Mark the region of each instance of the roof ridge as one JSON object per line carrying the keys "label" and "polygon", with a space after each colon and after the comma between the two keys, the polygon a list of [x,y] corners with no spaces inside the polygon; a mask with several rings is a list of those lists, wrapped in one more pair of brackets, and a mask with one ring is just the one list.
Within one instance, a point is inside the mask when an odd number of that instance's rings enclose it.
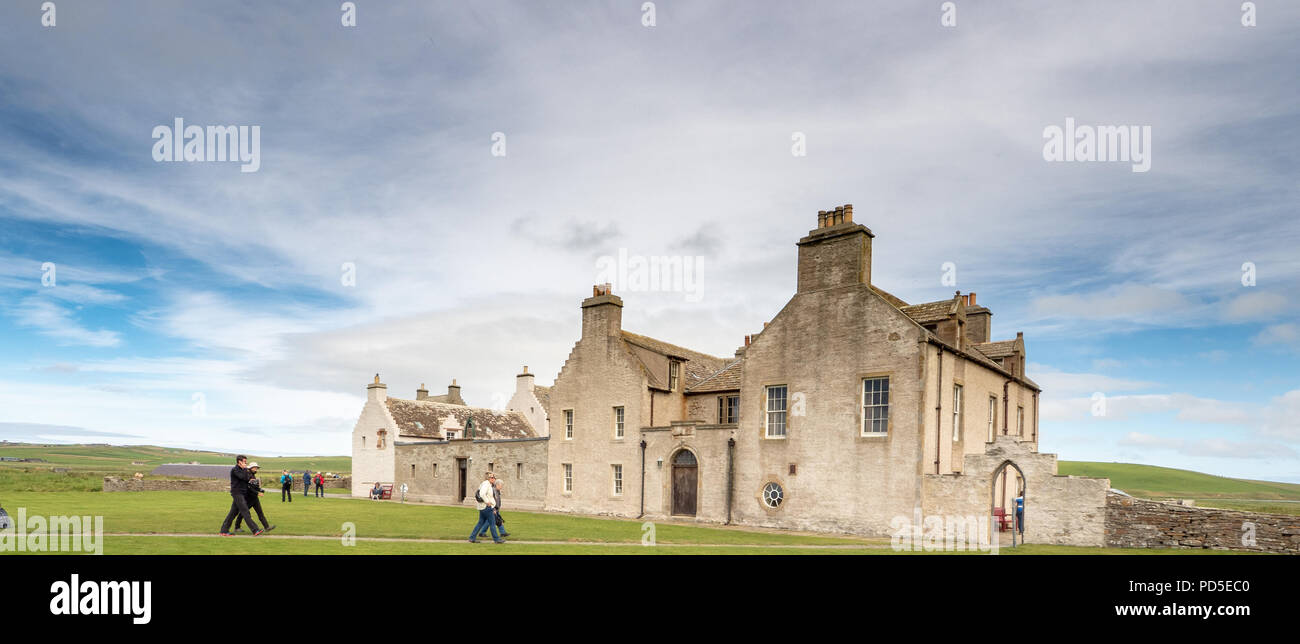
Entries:
{"label": "roof ridge", "polygon": [[[727,359],[691,349],[655,338],[632,332],[625,330],[620,330],[624,340],[637,344],[637,340],[643,340],[667,346],[685,353],[686,354],[694,354],[711,360],[722,361],[726,361]],[[645,349],[658,350],[652,346],[645,346]]]}

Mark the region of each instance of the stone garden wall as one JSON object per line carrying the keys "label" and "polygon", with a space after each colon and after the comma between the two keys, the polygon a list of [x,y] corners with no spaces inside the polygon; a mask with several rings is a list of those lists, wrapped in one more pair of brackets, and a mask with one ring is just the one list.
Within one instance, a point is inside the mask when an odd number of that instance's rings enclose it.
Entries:
{"label": "stone garden wall", "polygon": [[1191,507],[1178,504],[1144,500],[1118,494],[1110,493],[1107,498],[1105,526],[1106,545],[1110,547],[1174,548],[1196,548],[1238,550],[1295,554],[1300,553],[1300,516],[1268,514],[1210,508]]}

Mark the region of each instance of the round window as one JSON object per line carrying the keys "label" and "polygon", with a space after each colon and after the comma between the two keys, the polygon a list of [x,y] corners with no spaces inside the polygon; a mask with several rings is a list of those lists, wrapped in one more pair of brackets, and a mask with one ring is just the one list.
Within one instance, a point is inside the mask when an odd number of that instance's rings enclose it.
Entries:
{"label": "round window", "polygon": [[762,500],[765,505],[770,508],[776,508],[780,506],[783,501],[784,495],[783,489],[777,482],[768,482],[763,490]]}

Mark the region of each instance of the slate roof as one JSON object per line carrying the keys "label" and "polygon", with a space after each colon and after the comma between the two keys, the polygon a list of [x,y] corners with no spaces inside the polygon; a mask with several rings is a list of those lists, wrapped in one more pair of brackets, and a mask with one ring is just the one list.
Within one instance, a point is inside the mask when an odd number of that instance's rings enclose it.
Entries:
{"label": "slate roof", "polygon": [[708,377],[686,390],[687,393],[707,393],[712,392],[735,391],[739,390],[741,381],[742,359],[736,359],[714,374]]}
{"label": "slate roof", "polygon": [[991,359],[996,360],[1013,355],[1016,340],[1007,340],[976,344],[974,348],[984,355]]}
{"label": "slate roof", "polygon": [[542,406],[543,410],[546,415],[549,415],[549,400],[551,388],[552,387],[535,385],[534,388],[534,394]]}
{"label": "slate roof", "polygon": [[[729,360],[695,351],[655,339],[626,331],[622,331],[622,336],[625,342],[665,356],[686,360],[683,367],[683,386],[688,389],[714,374],[725,366]],[[646,367],[653,387],[666,388],[667,383],[661,382],[655,371]]]}
{"label": "slate roof", "polygon": [[944,300],[900,307],[901,311],[906,314],[919,324],[927,324],[945,320],[953,311],[953,299]]}
{"label": "slate roof", "polygon": [[523,414],[513,411],[500,411],[428,400],[416,401],[387,397],[386,402],[389,412],[397,423],[399,436],[439,439],[445,438],[441,429],[449,420],[462,431],[471,415],[475,422],[475,439],[512,439],[537,437],[537,433]]}

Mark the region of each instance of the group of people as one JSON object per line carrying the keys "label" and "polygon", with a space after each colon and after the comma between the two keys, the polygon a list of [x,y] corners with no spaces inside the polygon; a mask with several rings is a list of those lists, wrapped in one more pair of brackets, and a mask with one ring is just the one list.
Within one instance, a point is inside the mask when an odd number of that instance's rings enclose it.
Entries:
{"label": "group of people", "polygon": [[[273,530],[275,526],[270,524],[263,511],[259,498],[263,493],[258,476],[259,466],[256,462],[249,463],[246,456],[240,454],[236,459],[236,464],[230,472],[230,493],[232,497],[232,505],[220,529],[221,536],[228,536],[241,531],[240,524],[243,523],[254,536],[258,536],[268,531]],[[250,508],[255,511],[261,522],[260,526],[250,515]],[[234,533],[229,529],[234,521]]]}
{"label": "group of people", "polygon": [[[230,473],[230,493],[232,497],[232,504],[220,530],[220,536],[230,536],[241,531],[241,522],[255,537],[276,528],[266,518],[259,499],[264,493],[258,475],[260,467],[256,462],[249,463],[246,456],[239,455]],[[490,530],[494,543],[505,543],[504,537],[509,536],[500,512],[503,483],[490,470],[474,494],[479,517],[469,538],[469,543],[477,543],[478,538],[487,536]],[[291,502],[291,489],[295,476],[284,469],[280,478],[282,486],[282,502]],[[304,491],[309,490],[311,482],[315,483],[317,496],[323,496],[324,478],[318,471],[314,477],[307,471],[304,475]],[[382,486],[377,481],[370,497],[375,498],[382,494]],[[255,512],[261,523],[255,522],[249,512]]]}
{"label": "group of people", "polygon": [[[232,504],[220,530],[221,536],[229,536],[242,531],[241,523],[256,537],[275,528],[267,519],[259,499],[264,493],[258,474],[260,467],[256,462],[249,463],[246,456],[239,455],[230,473],[230,493],[232,497]],[[316,497],[324,497],[325,478],[321,472],[306,471],[303,475],[304,495],[309,495],[314,482]],[[280,479],[282,494],[282,502],[292,502],[292,486],[297,476],[283,469]],[[262,523],[260,525],[251,518],[251,513],[255,513]]]}
{"label": "group of people", "polygon": [[[315,496],[320,497],[324,497],[324,490],[325,478],[321,472],[316,472],[313,476],[312,471],[308,470],[303,473],[303,495],[307,496],[311,494],[313,482],[315,485]],[[282,502],[292,502],[292,488],[297,476],[286,470],[282,470],[282,475],[280,479],[282,494]]]}

